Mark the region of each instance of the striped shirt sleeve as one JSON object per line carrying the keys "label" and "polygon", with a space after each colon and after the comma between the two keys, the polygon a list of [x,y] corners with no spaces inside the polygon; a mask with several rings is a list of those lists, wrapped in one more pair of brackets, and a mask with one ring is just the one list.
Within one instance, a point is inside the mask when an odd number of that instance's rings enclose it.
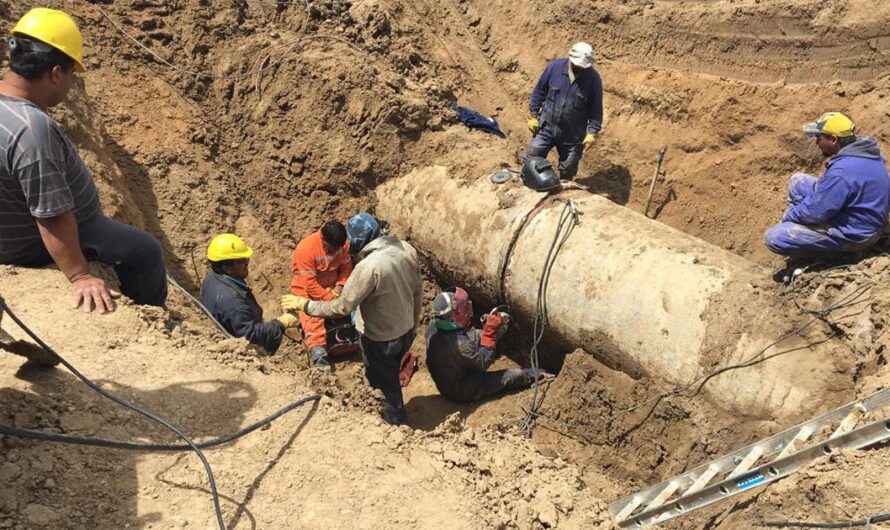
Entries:
{"label": "striped shirt sleeve", "polygon": [[52,218],[74,209],[75,203],[66,176],[66,165],[52,159],[38,159],[37,161],[22,167],[15,168],[16,176],[20,183],[30,211],[32,216],[38,218]]}

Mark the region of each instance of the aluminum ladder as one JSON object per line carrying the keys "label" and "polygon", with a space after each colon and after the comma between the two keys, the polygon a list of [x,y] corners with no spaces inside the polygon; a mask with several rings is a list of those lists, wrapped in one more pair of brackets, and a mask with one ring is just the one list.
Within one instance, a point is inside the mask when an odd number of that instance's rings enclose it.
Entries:
{"label": "aluminum ladder", "polygon": [[835,450],[847,448],[857,449],[866,447],[890,438],[890,417],[886,411],[882,414],[876,414],[890,403],[890,389],[884,389],[864,399],[854,402],[738,450],[665,481],[611,503],[608,508],[619,528],[642,528],[659,524],[719,501],[782,478],[798,470],[810,462]]}

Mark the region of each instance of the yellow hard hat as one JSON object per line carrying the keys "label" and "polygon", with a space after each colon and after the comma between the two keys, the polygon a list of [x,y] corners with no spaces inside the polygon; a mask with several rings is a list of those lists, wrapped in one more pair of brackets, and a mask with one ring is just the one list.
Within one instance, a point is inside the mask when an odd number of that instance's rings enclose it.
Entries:
{"label": "yellow hard hat", "polygon": [[237,235],[229,233],[223,233],[214,237],[210,243],[207,250],[207,259],[214,262],[237,259],[250,258],[254,251]]}
{"label": "yellow hard hat", "polygon": [[827,112],[818,118],[816,122],[808,123],[803,125],[804,134],[808,136],[818,136],[821,134],[831,135],[839,138],[853,136],[855,133],[855,126],[852,120],[841,112]]}
{"label": "yellow hard hat", "polygon": [[33,8],[24,15],[13,28],[12,33],[30,37],[49,45],[63,53],[75,61],[75,71],[84,72],[83,59],[83,38],[75,22],[69,15],[62,11],[46,8]]}

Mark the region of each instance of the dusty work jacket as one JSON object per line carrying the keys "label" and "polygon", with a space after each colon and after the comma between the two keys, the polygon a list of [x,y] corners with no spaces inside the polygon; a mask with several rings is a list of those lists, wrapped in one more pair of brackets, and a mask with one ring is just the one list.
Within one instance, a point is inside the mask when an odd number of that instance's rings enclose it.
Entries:
{"label": "dusty work jacket", "polygon": [[546,67],[533,90],[529,105],[530,116],[539,117],[541,130],[548,130],[559,143],[580,143],[587,133],[597,134],[601,129],[603,118],[603,92],[602,81],[598,73],[592,68],[583,69],[575,78],[574,83],[569,76],[569,58],[562,58],[551,61]]}
{"label": "dusty work jacket", "polygon": [[421,280],[417,251],[409,244],[393,236],[382,236],[370,242],[358,255],[359,260],[345,285],[341,297],[326,302],[314,301],[307,303],[306,314],[318,317],[344,317],[356,310],[356,327],[361,334],[372,340],[380,342],[398,339],[413,329],[421,314],[422,306]]}
{"label": "dusty work jacket", "polygon": [[348,251],[348,242],[331,256],[324,251],[323,239],[320,231],[316,231],[302,240],[297,246],[292,255],[292,265],[293,279],[291,285],[291,292],[296,295],[307,297],[312,300],[328,301],[332,299],[330,289],[339,285],[345,285],[353,267]]}
{"label": "dusty work jacket", "polygon": [[878,236],[884,229],[887,222],[890,205],[890,178],[878,144],[874,138],[863,137],[843,148],[826,163],[827,170],[817,181],[814,192],[785,213],[783,220],[805,225],[820,225],[835,228],[851,241],[864,241]]}
{"label": "dusty work jacket", "polygon": [[276,352],[282,340],[284,328],[282,324],[276,320],[262,322],[262,310],[247,284],[225,275],[209,271],[201,286],[201,301],[205,307],[229,333],[236,337],[244,337],[251,343],[262,347],[269,353]]}
{"label": "dusty work jacket", "polygon": [[452,391],[460,387],[461,381],[465,379],[467,372],[485,372],[495,360],[497,356],[494,348],[485,347],[480,344],[481,335],[478,329],[463,330],[459,328],[452,330],[438,329],[435,320],[429,324],[426,333],[427,355],[427,363],[429,371],[440,393],[451,398]]}

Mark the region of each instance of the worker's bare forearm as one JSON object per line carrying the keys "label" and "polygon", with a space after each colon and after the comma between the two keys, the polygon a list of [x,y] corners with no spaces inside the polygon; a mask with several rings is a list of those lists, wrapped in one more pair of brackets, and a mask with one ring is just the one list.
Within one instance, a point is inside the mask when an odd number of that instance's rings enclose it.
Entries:
{"label": "worker's bare forearm", "polygon": [[79,234],[76,219],[72,212],[67,212],[55,217],[37,220],[39,232],[46,248],[52,258],[59,268],[71,282],[90,275],[90,270],[79,244]]}

